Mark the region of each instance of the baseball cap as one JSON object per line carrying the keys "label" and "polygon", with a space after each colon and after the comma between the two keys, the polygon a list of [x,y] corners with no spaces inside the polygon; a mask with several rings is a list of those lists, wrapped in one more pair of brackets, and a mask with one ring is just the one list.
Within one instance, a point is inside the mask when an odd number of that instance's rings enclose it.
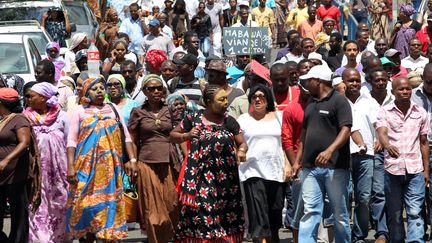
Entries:
{"label": "baseball cap", "polygon": [[187,53],[180,59],[174,60],[172,61],[176,64],[181,64],[179,65],[185,64],[194,65],[198,64],[198,59],[195,55]]}
{"label": "baseball cap", "polygon": [[322,56],[322,55],[316,52],[313,52],[309,53],[307,60],[308,59],[316,59],[322,61],[323,61]]}
{"label": "baseball cap", "polygon": [[398,54],[396,53],[400,54],[402,53],[397,50],[392,48],[390,49],[388,49],[384,54],[385,57],[391,57],[396,54]]}
{"label": "baseball cap", "polygon": [[75,62],[76,62],[82,59],[83,58],[87,58],[87,49],[83,49],[79,51],[75,54]]}
{"label": "baseball cap", "polygon": [[205,69],[208,70],[212,70],[222,72],[227,74],[226,67],[225,63],[221,60],[211,60]]}
{"label": "baseball cap", "polygon": [[330,82],[332,81],[332,71],[327,67],[323,65],[317,65],[313,67],[312,67],[307,74],[300,76],[299,79],[303,80],[307,80],[313,78],[314,78]]}
{"label": "baseball cap", "polygon": [[249,2],[250,1],[242,0],[240,1],[239,2],[239,7],[243,6],[250,7]]}
{"label": "baseball cap", "polygon": [[160,21],[156,18],[152,19],[149,23],[149,26],[155,27],[160,25]]}
{"label": "baseball cap", "polygon": [[391,61],[386,57],[384,57],[380,58],[380,60],[382,65],[391,64],[392,66],[396,66],[396,64]]}

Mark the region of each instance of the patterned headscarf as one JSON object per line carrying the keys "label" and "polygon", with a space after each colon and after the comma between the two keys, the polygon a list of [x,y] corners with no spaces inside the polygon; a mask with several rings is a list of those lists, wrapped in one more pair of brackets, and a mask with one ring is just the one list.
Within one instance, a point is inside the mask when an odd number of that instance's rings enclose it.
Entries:
{"label": "patterned headscarf", "polygon": [[2,83],[2,86],[15,89],[19,94],[21,96],[23,96],[23,91],[24,83],[25,83],[23,79],[19,76],[15,74],[0,74],[0,83]]}
{"label": "patterned headscarf", "polygon": [[113,79],[117,79],[120,83],[122,87],[123,93],[122,92],[122,97],[127,97],[127,90],[125,89],[126,85],[126,82],[124,78],[121,74],[113,74],[109,76],[107,80],[107,84]]}
{"label": "patterned headscarf", "polygon": [[153,74],[148,74],[150,75],[146,75],[143,80],[142,83],[141,89],[142,89],[151,81],[156,81],[163,85],[163,82],[159,75]]}
{"label": "patterned headscarf", "polygon": [[175,101],[179,100],[183,102],[185,104],[187,103],[185,99],[181,94],[177,93],[172,93],[174,94],[170,94],[167,98],[167,103],[170,108],[174,103]]}
{"label": "patterned headscarf", "polygon": [[80,101],[80,105],[81,103],[84,107],[85,106],[89,105],[91,101],[89,95],[89,90],[96,84],[100,82],[103,82],[104,84],[104,79],[101,77],[90,77],[84,81],[83,86],[82,93],[83,91],[83,96]]}
{"label": "patterned headscarf", "polygon": [[410,4],[401,4],[400,7],[400,12],[403,12],[405,15],[410,16],[417,12],[416,11],[414,7]]}
{"label": "patterned headscarf", "polygon": [[30,88],[33,91],[47,98],[46,105],[49,107],[53,107],[59,104],[58,101],[57,93],[58,91],[57,87],[47,82],[42,82],[34,85]]}
{"label": "patterned headscarf", "polygon": [[161,50],[158,50],[154,49],[149,51],[146,53],[146,62],[150,65],[152,70],[156,73],[160,73],[161,66],[164,61],[168,59],[168,58],[165,52]]}

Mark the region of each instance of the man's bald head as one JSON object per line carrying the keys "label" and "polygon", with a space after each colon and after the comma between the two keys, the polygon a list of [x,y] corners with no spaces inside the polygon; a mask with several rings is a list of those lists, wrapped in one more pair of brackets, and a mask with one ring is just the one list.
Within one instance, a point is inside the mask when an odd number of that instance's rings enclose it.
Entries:
{"label": "man's bald head", "polygon": [[393,91],[397,90],[400,86],[406,83],[410,84],[409,83],[409,82],[408,78],[404,77],[399,77],[395,78],[392,82],[392,89]]}
{"label": "man's bald head", "polygon": [[347,77],[353,74],[358,74],[360,75],[359,71],[357,69],[353,68],[348,68],[344,70],[342,74],[342,78],[343,80]]}

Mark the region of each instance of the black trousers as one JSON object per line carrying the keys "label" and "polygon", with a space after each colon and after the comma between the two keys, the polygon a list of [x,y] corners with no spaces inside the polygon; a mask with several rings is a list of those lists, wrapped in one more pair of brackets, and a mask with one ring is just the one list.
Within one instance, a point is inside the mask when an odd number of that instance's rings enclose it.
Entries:
{"label": "black trousers", "polygon": [[8,201],[10,206],[11,224],[11,230],[8,239],[2,239],[6,236],[3,231],[0,237],[0,242],[9,243],[24,243],[28,242],[29,226],[28,201],[27,195],[27,191],[26,187],[27,185],[26,180],[22,182],[0,186],[0,229],[3,230],[4,220],[5,211],[7,206]]}
{"label": "black trousers", "polygon": [[265,237],[275,237],[278,232],[282,225],[282,210],[284,206],[284,202],[286,183],[271,181],[259,178],[250,178],[243,182],[249,220],[249,233],[252,238]]}

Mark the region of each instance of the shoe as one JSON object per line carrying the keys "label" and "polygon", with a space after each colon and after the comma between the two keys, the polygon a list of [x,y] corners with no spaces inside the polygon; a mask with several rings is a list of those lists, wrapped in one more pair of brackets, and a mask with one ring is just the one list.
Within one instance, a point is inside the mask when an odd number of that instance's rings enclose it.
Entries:
{"label": "shoe", "polygon": [[382,235],[378,237],[375,241],[375,243],[387,243],[387,238],[386,240],[385,236],[382,236]]}

